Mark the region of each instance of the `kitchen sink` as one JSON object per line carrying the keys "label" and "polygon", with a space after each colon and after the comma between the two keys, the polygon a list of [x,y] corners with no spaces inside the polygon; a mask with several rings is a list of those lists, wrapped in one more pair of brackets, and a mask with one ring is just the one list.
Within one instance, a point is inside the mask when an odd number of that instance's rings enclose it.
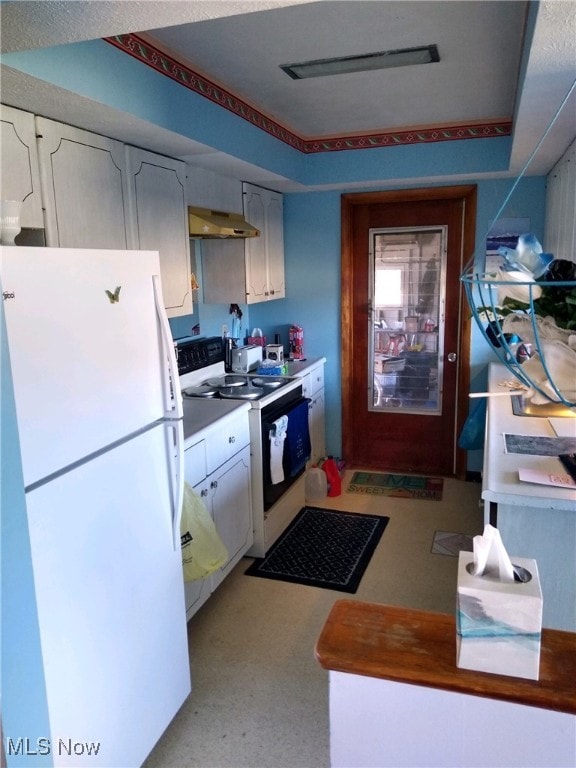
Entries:
{"label": "kitchen sink", "polygon": [[551,417],[557,417],[576,418],[576,407],[570,407],[560,403],[552,402],[541,404],[533,404],[522,395],[515,395],[511,397],[513,413],[517,416],[542,417],[546,418]]}

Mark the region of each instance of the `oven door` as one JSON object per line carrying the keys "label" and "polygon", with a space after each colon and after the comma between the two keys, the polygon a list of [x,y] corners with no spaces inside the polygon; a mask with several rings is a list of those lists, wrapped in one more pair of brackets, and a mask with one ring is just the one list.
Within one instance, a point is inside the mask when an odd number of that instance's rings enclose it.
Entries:
{"label": "oven door", "polygon": [[[263,491],[264,511],[269,510],[302,474],[311,455],[311,447],[309,431],[308,414],[310,399],[301,395],[287,403],[273,404],[263,409],[261,418],[263,473]],[[275,440],[278,423],[284,416],[289,417],[284,440]]]}

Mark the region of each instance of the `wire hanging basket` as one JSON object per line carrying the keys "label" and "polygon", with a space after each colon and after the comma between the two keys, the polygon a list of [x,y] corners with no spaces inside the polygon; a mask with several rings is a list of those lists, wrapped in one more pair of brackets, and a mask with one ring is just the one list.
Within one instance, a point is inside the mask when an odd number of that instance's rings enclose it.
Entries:
{"label": "wire hanging basket", "polygon": [[479,274],[468,268],[460,277],[473,317],[482,334],[499,359],[527,390],[526,395],[533,404],[560,403],[568,407],[576,407],[576,280],[545,280],[548,275],[536,280],[528,273],[498,269],[494,272]]}

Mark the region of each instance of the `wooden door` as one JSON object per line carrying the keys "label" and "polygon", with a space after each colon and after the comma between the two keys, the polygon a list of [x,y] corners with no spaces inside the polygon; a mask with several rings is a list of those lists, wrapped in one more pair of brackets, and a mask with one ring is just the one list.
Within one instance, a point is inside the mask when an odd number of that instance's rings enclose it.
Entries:
{"label": "wooden door", "polygon": [[[342,343],[343,447],[345,459],[350,466],[388,471],[465,476],[465,452],[457,450],[457,436],[467,413],[467,394],[469,379],[469,320],[459,279],[463,267],[473,253],[475,222],[475,186],[346,195],[342,199]],[[443,299],[442,338],[438,341],[441,352],[439,359],[443,372],[438,408],[434,413],[371,409],[373,387],[370,330],[372,326],[372,299],[369,269],[370,230],[419,227],[444,228],[446,242]]]}

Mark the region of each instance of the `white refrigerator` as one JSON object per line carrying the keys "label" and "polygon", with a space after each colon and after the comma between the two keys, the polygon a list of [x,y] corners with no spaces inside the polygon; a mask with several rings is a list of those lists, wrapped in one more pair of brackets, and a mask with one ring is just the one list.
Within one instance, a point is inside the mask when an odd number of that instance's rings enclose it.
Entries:
{"label": "white refrigerator", "polygon": [[157,252],[11,247],[0,247],[0,271],[24,480],[33,569],[50,726],[49,749],[55,766],[126,768],[140,766],[191,690],[179,531],[183,480],[182,411],[174,349],[161,295],[159,260]]}

